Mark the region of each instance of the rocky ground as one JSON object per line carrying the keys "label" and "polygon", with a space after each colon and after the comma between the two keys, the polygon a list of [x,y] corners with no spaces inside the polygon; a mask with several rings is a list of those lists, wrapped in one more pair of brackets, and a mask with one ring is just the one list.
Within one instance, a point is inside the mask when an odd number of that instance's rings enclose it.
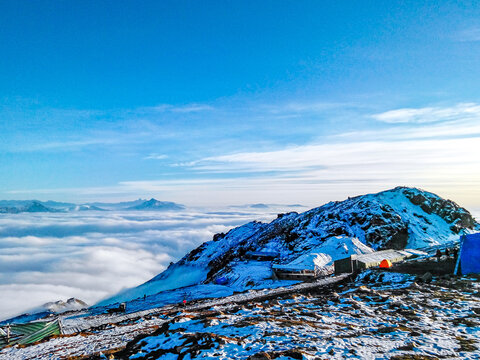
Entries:
{"label": "rocky ground", "polygon": [[354,282],[341,286],[334,291],[322,290],[318,293],[293,294],[276,299],[237,305],[215,307],[205,310],[180,313],[167,321],[153,333],[141,336],[128,344],[125,350],[114,354],[115,358],[126,359],[191,359],[195,358],[244,359],[340,359],[348,358],[373,359],[478,359],[480,355],[480,285],[477,277],[434,277],[430,283],[421,282],[413,275],[370,271],[362,273]]}
{"label": "rocky ground", "polygon": [[478,359],[480,355],[480,277],[457,277],[446,275],[422,276],[375,270],[369,270],[346,282],[325,287],[300,288],[293,292],[285,292],[272,296],[263,294],[260,299],[237,302],[219,301],[210,306],[200,306],[185,309],[179,308],[116,324],[108,324],[74,335],[58,337],[24,348],[6,348],[0,352],[0,359],[105,359],[111,357],[118,359],[189,359],[200,358],[223,359],[378,359]]}

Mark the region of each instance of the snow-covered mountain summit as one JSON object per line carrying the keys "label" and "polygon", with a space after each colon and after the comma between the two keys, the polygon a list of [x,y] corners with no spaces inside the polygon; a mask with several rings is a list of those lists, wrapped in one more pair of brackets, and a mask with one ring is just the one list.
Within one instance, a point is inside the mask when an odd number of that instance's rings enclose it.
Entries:
{"label": "snow-covered mountain summit", "polygon": [[62,313],[67,311],[78,310],[84,309],[88,307],[88,304],[83,301],[75,298],[71,298],[66,301],[61,300],[54,302],[49,302],[42,305],[41,309],[53,313]]}
{"label": "snow-covered mountain summit", "polygon": [[[466,209],[462,208],[452,201],[443,199],[435,194],[415,188],[398,187],[391,190],[355,197],[342,201],[331,202],[300,214],[293,212],[280,215],[270,223],[251,222],[231,230],[227,233],[216,234],[211,241],[205,243],[193,250],[175,264],[171,264],[165,271],[139,287],[128,290],[102,303],[131,300],[139,296],[152,294],[176,288],[201,284],[213,284],[221,277],[226,279],[228,284],[233,290],[240,291],[250,287],[264,287],[273,286],[271,265],[292,265],[299,266],[303,263],[311,262],[329,265],[335,260],[351,255],[389,248],[399,249],[410,248],[422,248],[441,244],[457,239],[461,233],[480,230],[480,226]],[[255,261],[252,257],[252,253],[262,253],[275,254],[273,261]]]}

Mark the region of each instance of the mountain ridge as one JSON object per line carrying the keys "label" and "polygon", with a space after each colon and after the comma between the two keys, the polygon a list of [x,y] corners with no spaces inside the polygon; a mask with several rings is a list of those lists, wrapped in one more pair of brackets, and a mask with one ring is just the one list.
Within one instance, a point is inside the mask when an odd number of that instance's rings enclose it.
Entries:
{"label": "mountain ridge", "polygon": [[169,210],[180,210],[184,209],[184,206],[173,202],[164,201],[160,201],[153,198],[149,199],[151,200],[145,201],[137,205],[126,208],[126,210],[156,210],[160,211]]}
{"label": "mountain ridge", "polygon": [[159,211],[182,210],[186,206],[173,202],[165,201],[161,201],[151,198],[150,200],[142,199],[131,201],[115,203],[103,203],[97,202],[77,204],[64,202],[32,200],[0,200],[0,214],[14,214],[25,213],[48,212],[52,213],[57,212],[99,211],[128,210],[138,211],[139,210],[155,210]]}
{"label": "mountain ridge", "polygon": [[[334,260],[365,251],[363,245],[372,250],[413,248],[418,249],[444,244],[458,239],[460,234],[480,230],[480,226],[467,210],[450,200],[446,200],[433,193],[416,188],[398,187],[380,193],[355,196],[342,201],[334,201],[299,214],[295,212],[280,214],[270,224],[254,221],[232,229],[226,233],[215,234],[211,240],[192,250],[176,263],[172,264],[164,271],[138,287],[130,289],[102,302],[104,304],[133,299],[144,294],[148,295],[181,287],[214,284],[217,278],[225,278],[229,287],[234,291],[241,291],[251,288],[279,286],[271,277],[271,264],[288,264],[294,261],[301,264],[311,261],[313,255],[325,257],[325,265],[332,264]],[[277,253],[278,257],[270,262],[254,262],[249,259],[250,252],[262,252]]]}

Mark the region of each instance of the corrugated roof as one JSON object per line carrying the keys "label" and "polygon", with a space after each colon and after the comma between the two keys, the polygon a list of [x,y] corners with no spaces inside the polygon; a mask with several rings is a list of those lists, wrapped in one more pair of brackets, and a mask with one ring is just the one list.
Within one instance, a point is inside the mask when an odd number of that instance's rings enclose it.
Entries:
{"label": "corrugated roof", "polygon": [[14,334],[23,335],[23,336],[32,334],[40,330],[45,327],[47,323],[45,322],[29,322],[31,323],[21,324],[12,324],[10,327],[11,334]]}
{"label": "corrugated roof", "polygon": [[23,345],[34,343],[42,340],[47,337],[54,335],[61,335],[61,328],[58,319],[51,322],[32,322],[25,324],[14,324],[10,325],[10,340],[7,342],[6,330],[3,330],[0,336],[0,348],[10,345],[20,344]]}
{"label": "corrugated roof", "polygon": [[59,335],[61,334],[60,325],[58,321],[54,321],[45,325],[44,327],[40,329],[36,332],[22,338],[18,341],[18,344],[27,344],[34,343],[52,335]]}

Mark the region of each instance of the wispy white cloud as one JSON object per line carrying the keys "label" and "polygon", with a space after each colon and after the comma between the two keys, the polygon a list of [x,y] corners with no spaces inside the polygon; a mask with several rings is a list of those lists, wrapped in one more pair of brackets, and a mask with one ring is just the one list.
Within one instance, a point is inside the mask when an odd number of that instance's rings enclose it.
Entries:
{"label": "wispy white cloud", "polygon": [[462,119],[480,119],[480,105],[475,103],[461,103],[451,107],[434,107],[412,108],[403,108],[372,115],[374,119],[387,123],[428,123],[450,121]]}
{"label": "wispy white cloud", "polygon": [[197,112],[210,111],[214,110],[214,107],[210,106],[211,105],[195,104],[191,104],[181,107],[173,107],[173,108],[169,110],[173,112],[186,113]]}
{"label": "wispy white cloud", "polygon": [[[142,180],[142,174],[138,174],[138,181],[120,181],[110,186],[80,188],[26,189],[10,190],[9,194],[22,194],[24,198],[30,194],[54,194],[58,199],[73,193],[87,201],[100,197],[105,198],[123,199],[133,196],[151,196],[156,194],[163,199],[175,201],[189,205],[232,202],[277,202],[279,196],[288,196],[288,202],[300,202],[313,205],[332,199],[330,190],[323,190],[315,200],[309,195],[307,190],[337,186],[346,195],[348,188],[360,184],[369,185],[367,191],[376,190],[381,186],[394,186],[400,183],[422,186],[438,186],[456,181],[469,186],[468,182],[479,181],[478,168],[477,145],[480,134],[480,105],[476,103],[460,103],[447,106],[432,106],[419,108],[397,109],[371,115],[362,115],[365,121],[370,121],[371,126],[353,128],[348,132],[331,134],[305,143],[269,146],[270,150],[223,150],[219,147],[215,156],[203,156],[194,152],[182,162],[174,163],[176,159],[165,153],[147,153],[148,159],[172,159],[170,168],[177,175],[169,180]],[[331,104],[310,106],[284,105],[295,110],[328,108]],[[480,201],[480,197],[472,197],[471,201]],[[382,121],[381,127],[371,120]]]}
{"label": "wispy white cloud", "polygon": [[[157,106],[128,109],[106,109],[108,110],[45,108],[31,105],[24,108],[12,105],[2,107],[0,111],[0,130],[2,138],[0,145],[0,151],[14,153],[74,151],[104,147],[138,145],[149,144],[159,140],[178,136],[178,129],[171,125],[168,121],[174,114],[188,116],[214,110],[213,105],[192,103],[178,106],[166,104]],[[158,121],[161,115],[166,116],[164,120]]]}
{"label": "wispy white cloud", "polygon": [[164,154],[151,153],[143,159],[154,160],[163,160],[168,158],[168,155]]}
{"label": "wispy white cloud", "polygon": [[67,150],[77,149],[99,145],[108,145],[117,144],[120,142],[119,139],[111,138],[90,138],[86,139],[65,141],[56,141],[41,143],[36,145],[32,145],[26,148],[24,147],[17,149],[17,151],[22,152],[31,152],[45,150],[60,150],[58,151]]}
{"label": "wispy white cloud", "polygon": [[[275,141],[275,137],[295,133],[308,134],[312,126],[318,123],[318,116],[353,110],[362,106],[352,103],[328,102],[315,99],[299,101],[274,101],[270,102],[258,101],[242,102],[231,99],[208,103],[192,103],[180,105],[166,104],[128,109],[84,110],[30,108],[25,111],[15,108],[0,112],[0,118],[11,118],[16,128],[6,126],[2,135],[7,140],[0,143],[0,150],[10,153],[80,151],[95,151],[105,148],[130,148],[142,159],[155,148],[152,144],[159,144],[161,153],[170,156],[171,146],[176,149],[175,142],[188,141],[192,147],[201,147],[213,138],[220,139],[226,138],[235,139],[239,142],[248,142],[251,132],[265,133],[263,141]],[[286,127],[294,119],[300,119],[295,126],[287,131]],[[168,145],[161,140],[170,140]],[[282,126],[278,126],[278,121],[282,121]]]}
{"label": "wispy white cloud", "polygon": [[336,110],[365,107],[358,103],[338,102],[328,102],[316,100],[310,100],[308,101],[289,101],[266,104],[258,104],[251,108],[254,112],[277,114],[295,114],[299,115],[307,113],[324,113]]}
{"label": "wispy white cloud", "polygon": [[399,170],[405,167],[421,169],[430,164],[442,163],[448,166],[453,162],[475,164],[479,160],[474,150],[478,143],[478,137],[468,139],[453,139],[412,141],[373,141],[299,146],[277,151],[265,152],[250,152],[206,158],[191,165],[193,169],[201,171],[224,172],[256,172],[279,171],[300,173],[314,169],[318,173],[332,174],[332,169],[344,167],[345,175],[350,172],[349,168],[363,167],[364,170],[356,171],[357,176],[375,170],[379,176],[384,166],[403,165]]}
{"label": "wispy white cloud", "polygon": [[179,113],[194,113],[199,112],[212,111],[216,108],[208,104],[194,103],[189,104],[181,105],[161,104],[156,106],[140,108],[132,112],[155,112],[162,113],[166,112]]}
{"label": "wispy white cloud", "polygon": [[[243,151],[210,156],[174,164],[181,174],[170,180],[153,180],[123,181],[111,186],[74,189],[38,189],[30,191],[21,190],[11,191],[10,194],[62,194],[75,193],[86,197],[105,196],[149,196],[153,194],[166,194],[167,199],[189,205],[232,202],[276,202],[280,196],[290,202],[300,202],[313,205],[333,199],[331,189],[335,187],[342,194],[348,194],[348,189],[359,184],[368,191],[400,184],[408,184],[433,188],[443,186],[447,189],[454,187],[458,190],[464,184],[461,197],[471,203],[480,203],[480,197],[472,188],[472,184],[480,181],[480,162],[477,155],[478,141],[480,137],[479,105],[472,103],[461,103],[454,106],[421,108],[407,113],[416,120],[403,124],[400,132],[397,125],[388,123],[380,129],[366,129],[323,138],[322,142],[286,146],[268,151]],[[398,118],[398,112],[385,112],[385,118]],[[321,189],[319,196],[314,199],[307,193]],[[476,195],[466,198],[467,190]],[[431,117],[427,120],[415,118],[420,116]]]}

